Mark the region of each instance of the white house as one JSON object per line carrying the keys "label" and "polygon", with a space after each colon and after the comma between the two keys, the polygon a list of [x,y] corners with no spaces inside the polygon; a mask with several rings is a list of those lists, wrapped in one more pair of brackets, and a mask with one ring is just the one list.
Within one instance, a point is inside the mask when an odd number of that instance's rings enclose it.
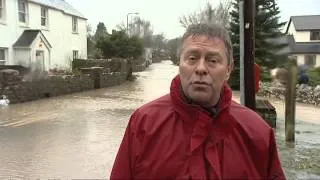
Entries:
{"label": "white house", "polygon": [[292,16],[289,21],[286,32],[288,36],[290,50],[290,54],[296,57],[299,65],[307,65],[310,67],[320,67],[320,15],[309,15],[307,16]]}
{"label": "white house", "polygon": [[21,65],[29,67],[36,67],[46,71],[56,68],[59,69],[71,69],[71,62],[73,58],[87,58],[87,19],[64,0],[0,0],[0,65]]}

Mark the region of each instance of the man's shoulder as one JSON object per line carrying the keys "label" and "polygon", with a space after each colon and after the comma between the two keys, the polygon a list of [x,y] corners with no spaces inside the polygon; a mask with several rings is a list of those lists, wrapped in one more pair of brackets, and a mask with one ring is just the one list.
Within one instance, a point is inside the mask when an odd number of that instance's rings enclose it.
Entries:
{"label": "man's shoulder", "polygon": [[138,108],[133,114],[131,118],[132,123],[136,125],[134,126],[138,126],[141,127],[141,125],[147,128],[151,128],[149,126],[153,127],[159,125],[171,118],[174,111],[174,108],[171,99],[170,95],[169,94],[161,97],[157,99],[147,103]]}
{"label": "man's shoulder", "polygon": [[230,109],[230,112],[233,117],[237,123],[242,129],[246,131],[246,133],[250,136],[254,136],[256,137],[260,135],[265,137],[265,135],[270,133],[271,129],[271,128],[263,119],[263,118],[254,111],[246,107],[235,102],[232,102]]}
{"label": "man's shoulder", "polygon": [[172,104],[172,103],[171,99],[170,94],[168,94],[154,100],[147,103],[143,105],[137,109],[140,113],[145,113],[152,114],[152,111],[156,111],[165,110],[171,108]]}

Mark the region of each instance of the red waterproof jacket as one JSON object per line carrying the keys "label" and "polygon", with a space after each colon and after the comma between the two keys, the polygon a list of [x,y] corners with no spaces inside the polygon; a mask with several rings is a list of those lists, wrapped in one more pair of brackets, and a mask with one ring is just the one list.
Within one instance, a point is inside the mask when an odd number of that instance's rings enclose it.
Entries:
{"label": "red waterproof jacket", "polygon": [[212,116],[202,108],[198,106],[186,103],[181,88],[181,83],[178,75],[172,82],[170,94],[162,97],[141,107],[133,113],[130,120],[116,158],[111,174],[111,179],[286,179],[280,164],[273,130],[254,112],[232,101],[232,92],[228,85],[224,86],[219,105],[219,110],[216,115]]}

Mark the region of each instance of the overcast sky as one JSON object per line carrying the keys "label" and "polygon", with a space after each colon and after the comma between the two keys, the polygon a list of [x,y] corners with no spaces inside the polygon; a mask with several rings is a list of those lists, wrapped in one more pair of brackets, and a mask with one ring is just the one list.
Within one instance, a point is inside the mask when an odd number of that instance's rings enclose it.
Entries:
{"label": "overcast sky", "polygon": [[[98,22],[102,22],[106,25],[108,32],[115,28],[117,24],[126,23],[126,15],[130,12],[139,12],[139,15],[142,19],[149,20],[153,26],[155,33],[164,33],[167,38],[173,38],[179,36],[183,33],[184,29],[180,26],[179,21],[180,16],[194,12],[198,12],[199,10],[204,8],[207,2],[210,2],[215,5],[220,0],[65,0],[88,18],[88,23],[95,29]],[[320,15],[320,0],[278,0],[278,4],[280,8],[282,21],[288,21],[290,16],[297,15],[313,15],[315,14]]]}

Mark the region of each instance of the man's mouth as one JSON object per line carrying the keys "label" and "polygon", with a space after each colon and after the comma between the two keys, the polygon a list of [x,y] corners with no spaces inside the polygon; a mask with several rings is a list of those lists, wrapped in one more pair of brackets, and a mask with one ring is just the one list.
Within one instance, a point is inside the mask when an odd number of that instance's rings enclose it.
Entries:
{"label": "man's mouth", "polygon": [[197,85],[208,85],[210,84],[204,81],[195,81],[193,82],[192,83],[192,84]]}

